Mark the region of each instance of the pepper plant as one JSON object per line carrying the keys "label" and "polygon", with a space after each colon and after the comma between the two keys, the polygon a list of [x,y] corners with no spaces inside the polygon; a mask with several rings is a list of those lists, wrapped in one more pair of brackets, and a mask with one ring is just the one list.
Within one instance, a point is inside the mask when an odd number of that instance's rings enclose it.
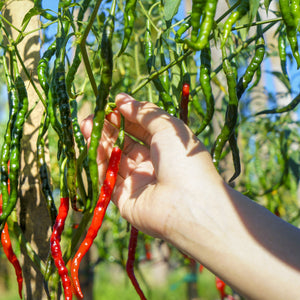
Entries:
{"label": "pepper plant", "polygon": [[[7,87],[7,124],[1,134],[0,179],[1,206],[0,227],[2,235],[10,233],[21,246],[23,255],[27,255],[44,283],[43,297],[55,298],[62,293],[66,299],[72,299],[74,292],[79,299],[84,296],[80,287],[79,264],[83,256],[88,251],[97,235],[101,235],[101,242],[96,242],[100,261],[115,260],[127,272],[141,300],[150,296],[144,291],[145,281],[139,285],[134,274],[135,249],[139,258],[154,240],[132,228],[130,242],[128,226],[113,206],[109,206],[106,217],[98,215],[99,205],[107,209],[114,184],[108,180],[101,187],[98,180],[97,149],[106,115],[113,109],[115,94],[125,91],[139,100],[152,102],[187,124],[210,151],[215,166],[226,181],[292,224],[299,226],[300,212],[297,194],[299,179],[299,84],[297,77],[300,61],[298,39],[300,7],[295,0],[266,1],[250,0],[225,1],[221,0],[194,0],[190,2],[178,0],[73,0],[53,2],[34,0],[24,15],[20,26],[15,25],[16,20],[8,18],[9,3],[2,1],[0,19],[3,84]],[[49,219],[48,257],[41,257],[24,235],[22,225],[23,200],[19,197],[23,188],[19,173],[25,166],[21,161],[23,128],[37,109],[40,104],[43,116],[33,122],[38,134],[34,155],[39,171],[37,178]],[[30,48],[30,37],[38,32],[40,38],[39,60],[30,72],[25,64],[30,59],[20,49],[25,37],[29,37],[26,43]],[[93,115],[93,128],[89,149],[80,131],[79,120],[81,110],[88,104]],[[116,178],[122,147],[122,130],[111,160],[116,162],[108,170]],[[35,88],[36,102],[28,102],[27,86]],[[184,256],[171,247],[176,261],[181,265]],[[39,17],[39,27],[29,30],[30,22]],[[230,297],[222,285],[221,298]],[[80,244],[87,228],[87,244]],[[49,137],[50,161],[46,156]],[[18,270],[18,282],[22,284]],[[127,263],[127,248],[129,244],[129,251]],[[107,224],[101,229],[102,221]]]}

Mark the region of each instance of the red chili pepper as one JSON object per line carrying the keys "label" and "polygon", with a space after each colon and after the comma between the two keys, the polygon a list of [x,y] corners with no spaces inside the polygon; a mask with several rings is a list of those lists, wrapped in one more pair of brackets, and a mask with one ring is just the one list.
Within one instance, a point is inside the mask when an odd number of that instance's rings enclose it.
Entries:
{"label": "red chili pepper", "polygon": [[204,269],[204,267],[201,263],[199,266],[199,272],[202,273]]}
{"label": "red chili pepper", "polygon": [[72,294],[71,281],[68,275],[68,271],[63,260],[62,253],[60,246],[61,235],[63,231],[65,223],[66,218],[68,214],[69,208],[69,197],[61,197],[60,201],[60,205],[57,217],[55,222],[50,240],[50,244],[51,252],[56,267],[57,267],[59,275],[61,278],[65,296],[65,299],[70,300],[72,299]]}
{"label": "red chili pepper", "polygon": [[182,93],[180,105],[180,118],[186,125],[188,122],[188,111],[189,93],[190,86],[188,83],[184,83],[182,87]]}
{"label": "red chili pepper", "polygon": [[[14,252],[13,251],[9,234],[8,230],[8,226],[6,222],[5,224],[1,235],[1,241],[5,255],[13,266],[14,267],[17,278],[19,295],[22,300],[22,285],[23,281],[22,270],[19,262]],[[1,204],[1,208],[3,208],[2,207],[2,203]],[[3,210],[1,209],[1,214]]]}
{"label": "red chili pepper", "polygon": [[103,219],[105,215],[106,210],[110,201],[111,197],[116,181],[120,163],[122,151],[119,146],[115,146],[112,151],[107,170],[105,179],[103,184],[101,188],[100,195],[97,204],[95,208],[94,213],[91,224],[89,228],[86,236],[79,248],[72,261],[71,272],[73,283],[77,296],[82,299],[83,298],[83,294],[81,290],[78,276],[78,272],[81,260],[90,248],[102,224]]}
{"label": "red chili pepper", "polygon": [[[22,270],[19,262],[14,252],[13,251],[11,242],[9,234],[7,222],[5,224],[1,234],[1,243],[3,247],[3,250],[6,256],[10,262],[13,266],[15,270],[16,275],[18,284],[18,289],[20,298],[22,299],[22,285],[23,281]],[[0,216],[2,213],[2,204],[3,206],[2,198],[2,194],[0,194]],[[10,184],[8,180],[8,192],[10,192]]]}
{"label": "red chili pepper", "polygon": [[144,294],[139,285],[134,273],[134,265],[136,249],[137,245],[138,231],[135,227],[131,226],[130,241],[129,240],[128,254],[128,258],[126,266],[126,270],[129,277],[136,291],[140,297],[141,300],[146,300],[146,298]]}
{"label": "red chili pepper", "polygon": [[216,287],[218,290],[220,294],[221,299],[223,300],[227,295],[225,291],[226,286],[225,282],[220,279],[220,278],[216,276]]}
{"label": "red chili pepper", "polygon": [[151,244],[149,242],[145,242],[144,246],[145,250],[146,260],[150,261],[152,258],[151,248]]}

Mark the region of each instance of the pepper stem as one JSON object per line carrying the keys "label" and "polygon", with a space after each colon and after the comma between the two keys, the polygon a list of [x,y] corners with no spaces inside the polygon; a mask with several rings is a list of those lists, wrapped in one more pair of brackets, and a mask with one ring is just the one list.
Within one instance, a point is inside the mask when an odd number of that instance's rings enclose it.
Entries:
{"label": "pepper stem", "polygon": [[121,115],[121,119],[119,131],[118,137],[115,143],[114,147],[118,147],[122,150],[123,150],[124,144],[125,135],[124,126],[124,118],[122,114]]}
{"label": "pepper stem", "polygon": [[67,157],[65,157],[62,162],[61,164],[60,171],[60,191],[61,189],[60,195],[61,193],[60,197],[68,197],[68,191],[66,183],[65,173],[65,169],[67,162]]}

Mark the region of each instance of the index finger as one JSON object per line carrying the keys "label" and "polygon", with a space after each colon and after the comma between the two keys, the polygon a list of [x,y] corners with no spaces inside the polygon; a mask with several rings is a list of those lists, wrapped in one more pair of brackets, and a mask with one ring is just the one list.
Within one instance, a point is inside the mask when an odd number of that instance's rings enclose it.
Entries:
{"label": "index finger", "polygon": [[127,123],[125,123],[125,131],[149,145],[151,141],[153,135],[157,133],[166,129],[174,129],[174,132],[176,132],[176,128],[183,126],[183,122],[172,116],[167,113],[154,104],[149,102],[141,102],[137,101],[133,98],[126,94],[122,93],[117,95],[115,100],[117,107],[118,111],[123,115]]}

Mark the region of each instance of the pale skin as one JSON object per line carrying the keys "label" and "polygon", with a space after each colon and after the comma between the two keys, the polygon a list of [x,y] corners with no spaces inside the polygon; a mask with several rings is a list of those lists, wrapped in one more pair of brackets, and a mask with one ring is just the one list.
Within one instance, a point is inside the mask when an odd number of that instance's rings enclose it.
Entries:
{"label": "pale skin", "polygon": [[[292,299],[300,299],[300,230],[285,222],[264,208],[227,185],[216,171],[209,154],[204,146],[183,122],[171,116],[153,104],[146,102],[139,102],[125,94],[120,94],[116,97],[117,111],[109,116],[105,124],[98,150],[98,166],[100,182],[104,177],[109,156],[118,132],[114,125],[118,125],[120,117],[119,112],[125,117],[125,131],[142,141],[145,145],[138,143],[127,137],[121,161],[118,179],[112,200],[119,209],[122,216],[134,226],[145,233],[165,240],[201,263],[248,299]],[[92,117],[88,117],[82,124],[82,131],[86,139],[90,138],[92,127]]]}

